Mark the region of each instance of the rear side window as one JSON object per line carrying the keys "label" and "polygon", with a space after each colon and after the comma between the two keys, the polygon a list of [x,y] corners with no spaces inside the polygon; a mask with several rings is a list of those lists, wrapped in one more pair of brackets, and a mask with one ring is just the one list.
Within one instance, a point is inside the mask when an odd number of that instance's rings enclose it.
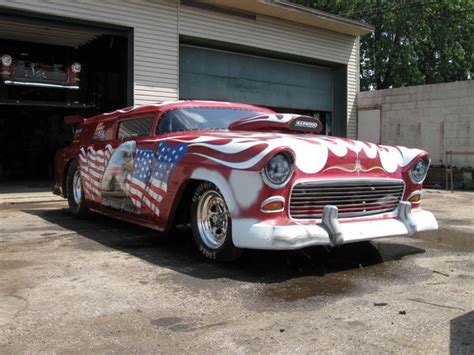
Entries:
{"label": "rear side window", "polygon": [[146,117],[119,122],[118,139],[124,139],[136,137],[150,136],[152,126],[154,121],[154,117],[150,116],[151,117]]}

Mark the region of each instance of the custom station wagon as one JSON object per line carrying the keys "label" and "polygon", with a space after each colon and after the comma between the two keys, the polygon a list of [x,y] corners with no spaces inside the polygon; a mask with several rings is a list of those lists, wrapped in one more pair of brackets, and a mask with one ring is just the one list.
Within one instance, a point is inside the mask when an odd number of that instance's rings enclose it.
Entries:
{"label": "custom station wagon", "polygon": [[93,211],[165,232],[177,224],[190,224],[195,241],[202,254],[210,259],[229,260],[237,258],[245,248],[289,250],[318,245],[333,246],[391,236],[411,236],[416,232],[438,229],[437,221],[431,213],[420,208],[421,189],[431,161],[426,151],[396,146],[387,146],[321,135],[321,122],[316,118],[292,114],[278,114],[266,108],[234,103],[206,101],[175,101],[125,108],[86,119],[69,117],[68,122],[77,124],[74,140],[70,146],[57,152],[55,159],[55,193],[67,198],[71,212],[80,218]]}

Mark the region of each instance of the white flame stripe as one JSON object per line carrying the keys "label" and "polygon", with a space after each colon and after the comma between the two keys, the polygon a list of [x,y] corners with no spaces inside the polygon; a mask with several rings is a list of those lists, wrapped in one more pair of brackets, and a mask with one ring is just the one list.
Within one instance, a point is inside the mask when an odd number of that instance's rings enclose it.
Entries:
{"label": "white flame stripe", "polygon": [[172,104],[180,103],[186,101],[180,100],[175,100],[173,101],[164,101],[160,103],[152,104],[141,105],[137,105],[130,107],[113,111],[112,112],[104,113],[105,116],[111,115],[119,113],[127,113],[132,112],[141,108],[148,107],[161,107],[165,105]]}
{"label": "white flame stripe", "polygon": [[258,145],[264,144],[269,145],[265,142],[251,142],[247,143],[243,142],[235,142],[235,144],[216,145],[204,143],[198,143],[190,144],[189,147],[205,147],[221,153],[230,154],[236,154]]}
{"label": "white flame stripe", "polygon": [[[372,159],[379,155],[382,166],[387,173],[393,173],[400,167],[404,167],[411,163],[416,156],[423,152],[417,149],[410,149],[401,147],[381,146],[369,143],[331,138],[316,137],[312,138],[301,138],[289,135],[281,134],[276,134],[268,135],[268,139],[255,139],[249,142],[247,138],[263,136],[261,133],[256,133],[244,138],[233,138],[230,143],[212,145],[212,142],[223,138],[207,136],[203,136],[191,141],[191,146],[200,146],[208,148],[224,153],[237,153],[262,143],[267,143],[267,148],[247,161],[235,163],[222,160],[207,154],[199,153],[192,153],[212,160],[230,168],[245,169],[253,166],[260,159],[275,149],[282,146],[287,146],[295,152],[296,160],[295,164],[302,171],[309,174],[316,173],[322,170],[326,164],[329,157],[329,150],[333,154],[339,157],[343,157],[347,155],[350,150],[358,154],[363,150],[368,157]],[[316,154],[308,154],[308,152],[313,152]]]}
{"label": "white flame stripe", "polygon": [[265,150],[248,160],[243,162],[230,162],[219,159],[216,158],[211,156],[199,153],[190,153],[192,154],[200,156],[211,160],[233,169],[247,169],[253,166],[259,162],[264,157],[268,154],[268,149],[265,149]]}
{"label": "white flame stripe", "polygon": [[234,127],[238,127],[239,125],[257,122],[270,122],[283,123],[287,123],[293,119],[297,117],[300,117],[302,115],[288,114],[280,114],[278,115],[282,118],[278,118],[276,114],[270,114],[266,115],[262,115],[251,117],[246,118],[244,119],[237,125]]}
{"label": "white flame stripe", "polygon": [[[185,100],[169,100],[158,103],[141,105],[137,105],[130,107],[117,110],[110,112],[102,114],[106,116],[120,113],[127,113],[132,112],[138,109],[146,107],[160,107],[171,104],[183,103],[187,101]],[[193,102],[198,103],[207,103],[214,104],[231,105],[231,103],[229,102],[221,102],[201,100],[193,100]]]}

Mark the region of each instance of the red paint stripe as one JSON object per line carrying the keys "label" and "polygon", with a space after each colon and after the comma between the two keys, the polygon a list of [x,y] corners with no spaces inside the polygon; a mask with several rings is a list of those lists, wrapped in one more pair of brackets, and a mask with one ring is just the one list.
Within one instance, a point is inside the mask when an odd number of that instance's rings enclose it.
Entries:
{"label": "red paint stripe", "polygon": [[158,194],[162,194],[168,192],[166,191],[161,188],[157,186],[152,183],[150,183],[147,187],[154,192]]}
{"label": "red paint stripe", "polygon": [[247,161],[251,159],[260,153],[269,146],[267,143],[260,143],[253,146],[238,153],[233,153],[229,154],[220,152],[216,150],[210,148],[198,146],[190,147],[189,152],[192,153],[197,153],[213,157],[217,159],[222,160],[227,162],[238,163]]}
{"label": "red paint stripe", "polygon": [[145,188],[137,184],[132,180],[129,183],[130,187],[132,187],[136,189],[137,190],[138,190],[143,193],[145,190]]}
{"label": "red paint stripe", "polygon": [[146,192],[143,198],[143,200],[147,199],[155,208],[159,209],[159,208],[161,204],[160,202],[159,202],[148,194]]}

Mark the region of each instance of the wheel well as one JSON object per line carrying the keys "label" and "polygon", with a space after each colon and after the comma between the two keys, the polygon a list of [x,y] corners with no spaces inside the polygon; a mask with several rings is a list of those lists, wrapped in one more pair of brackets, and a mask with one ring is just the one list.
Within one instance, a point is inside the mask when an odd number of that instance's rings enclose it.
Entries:
{"label": "wheel well", "polygon": [[62,175],[62,182],[61,180],[62,185],[62,189],[64,198],[67,198],[68,196],[67,185],[67,181],[68,171],[71,164],[75,159],[72,159],[68,161],[65,166]]}
{"label": "wheel well", "polygon": [[187,183],[179,197],[179,201],[175,210],[173,221],[173,225],[185,225],[190,223],[190,217],[192,198],[195,190],[200,183],[205,182],[204,180],[200,180],[190,179]]}

